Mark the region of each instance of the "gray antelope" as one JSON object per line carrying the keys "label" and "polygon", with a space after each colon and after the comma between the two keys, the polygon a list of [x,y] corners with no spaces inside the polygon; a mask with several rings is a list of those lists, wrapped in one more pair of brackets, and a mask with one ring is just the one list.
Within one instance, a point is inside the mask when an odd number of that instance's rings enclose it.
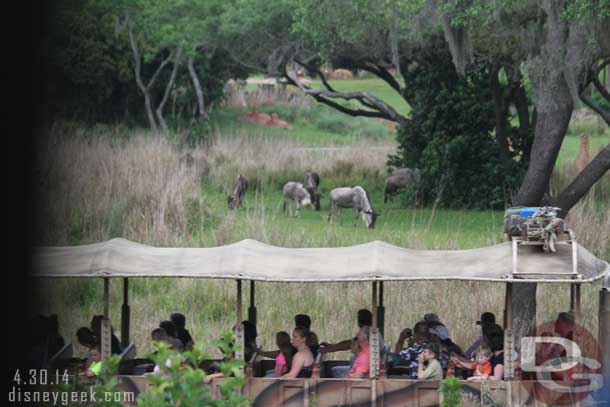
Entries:
{"label": "gray antelope", "polygon": [[231,193],[228,197],[228,205],[229,209],[233,210],[240,207],[244,196],[248,187],[248,183],[246,179],[242,175],[238,175],[233,186]]}
{"label": "gray antelope", "polygon": [[300,206],[313,207],[309,192],[305,188],[302,183],[290,181],[285,184],[283,188],[283,209],[285,213],[287,209],[292,217],[291,201],[296,201],[296,212],[295,216],[299,215],[300,210]]}
{"label": "gray antelope", "polygon": [[310,195],[310,199],[314,206],[316,211],[320,211],[320,201],[321,195],[317,189],[320,183],[319,175],[315,172],[307,172],[304,178],[303,185]]}
{"label": "gray antelope", "polygon": [[388,199],[393,202],[395,195],[401,190],[418,183],[420,179],[420,173],[418,169],[402,168],[394,171],[390,176],[386,178],[385,182],[384,203],[387,203]]}
{"label": "gray antelope", "polygon": [[330,200],[329,205],[328,222],[332,222],[333,211],[336,211],[337,216],[340,216],[340,212],[341,208],[354,208],[356,214],[354,226],[357,227],[358,215],[362,214],[362,219],[368,228],[373,229],[375,225],[376,219],[380,215],[374,211],[367,193],[361,186],[355,186],[353,187],[342,187],[333,189],[329,195]]}

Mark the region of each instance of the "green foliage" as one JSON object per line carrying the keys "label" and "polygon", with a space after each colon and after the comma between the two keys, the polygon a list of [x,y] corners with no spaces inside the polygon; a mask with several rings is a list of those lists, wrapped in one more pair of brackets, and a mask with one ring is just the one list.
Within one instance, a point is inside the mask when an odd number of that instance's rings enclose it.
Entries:
{"label": "green foliage", "polygon": [[[484,64],[472,64],[464,77],[459,76],[451,62],[448,50],[443,41],[438,38],[436,46],[421,49],[416,53],[417,66],[405,73],[407,98],[412,106],[412,121],[399,129],[397,137],[399,145],[397,153],[389,157],[389,166],[419,168],[423,176],[418,190],[425,204],[437,200],[442,206],[476,208],[502,208],[510,198],[509,193],[518,186],[522,174],[518,161],[512,160],[507,163],[501,161],[498,146],[493,136],[495,125],[494,109],[489,88],[489,74]],[[513,129],[513,136],[518,139],[517,135]]]}
{"label": "green foliage", "polygon": [[580,21],[595,20],[599,21],[610,17],[610,0],[575,0],[567,4],[564,12],[562,16],[565,20],[578,20]]}
{"label": "green foliage", "polygon": [[[69,405],[73,407],[95,406],[112,407],[122,407],[124,406],[119,397],[115,400],[116,396],[123,391],[119,388],[119,380],[114,376],[118,371],[120,359],[119,355],[114,355],[102,361],[102,368],[99,375],[90,379],[76,376],[71,383],[59,386],[59,393],[58,400],[70,400]],[[90,395],[94,396],[89,399]]]}
{"label": "green foliage", "polygon": [[220,363],[219,368],[224,375],[224,380],[219,386],[220,398],[213,398],[210,394],[210,387],[204,384],[207,374],[202,370],[197,368],[205,358],[201,348],[196,348],[189,352],[179,353],[171,350],[167,344],[157,342],[158,353],[148,355],[160,368],[160,372],[147,376],[150,383],[149,390],[138,398],[138,406],[147,407],[194,406],[229,407],[245,406],[247,399],[241,395],[240,391],[245,382],[245,377],[239,368],[243,366],[243,360],[231,360],[230,356],[234,350],[232,344],[235,339],[232,333],[224,333],[222,338],[214,343],[222,350],[226,360]]}
{"label": "green foliage", "polygon": [[43,71],[35,74],[44,77],[42,93],[45,112],[49,117],[78,118],[80,123],[93,123],[100,120],[113,121],[123,117],[126,110],[131,110],[137,100],[137,90],[133,77],[133,69],[131,65],[131,52],[127,40],[115,38],[113,34],[114,18],[109,11],[106,3],[90,0],[79,1],[69,0],[61,0],[47,4],[46,24],[44,25],[41,40]]}
{"label": "green foliage", "polygon": [[441,407],[460,407],[461,405],[462,391],[463,383],[454,376],[451,376],[441,381],[441,390],[443,394],[443,400],[441,403]]}

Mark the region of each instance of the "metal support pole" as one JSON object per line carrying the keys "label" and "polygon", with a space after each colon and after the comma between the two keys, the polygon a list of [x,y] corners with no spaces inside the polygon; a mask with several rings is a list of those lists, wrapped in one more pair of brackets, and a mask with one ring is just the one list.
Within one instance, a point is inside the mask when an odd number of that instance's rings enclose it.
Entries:
{"label": "metal support pole", "polygon": [[250,281],[250,306],[248,310],[248,319],[252,324],[256,325],[257,321],[257,310],[255,304],[255,281],[251,280],[253,281]]}
{"label": "metal support pole", "polygon": [[[240,345],[236,351],[235,357],[238,359],[244,360],[245,341],[244,332],[244,328],[242,322],[242,281],[237,279],[237,300],[236,311],[237,321],[235,331],[236,343]],[[243,367],[239,368],[243,371]]]}
{"label": "metal support pole", "polygon": [[602,372],[604,379],[604,387],[600,390],[600,394],[610,394],[610,273],[605,278],[604,284],[600,291],[599,312],[598,316],[599,322],[598,342],[600,347],[602,361]]}
{"label": "metal support pole", "polygon": [[121,310],[121,343],[123,347],[127,347],[129,343],[130,333],[130,316],[129,297],[129,293],[128,278],[123,278],[123,302]]}
{"label": "metal support pole", "polygon": [[369,347],[370,345],[370,358],[369,375],[371,382],[371,407],[376,407],[377,391],[377,380],[379,377],[379,365],[380,355],[378,331],[377,304],[377,282],[373,281],[372,286],[372,326],[370,330]]}
{"label": "metal support pole", "polygon": [[383,304],[384,294],[384,282],[380,280],[379,285],[379,292],[377,314],[378,323],[379,331],[382,337],[386,336],[384,331],[385,325],[385,308]]}
{"label": "metal support pole", "polygon": [[574,295],[574,285],[572,282],[570,285],[570,312],[573,313],[574,313],[575,306]]}
{"label": "metal support pole", "polygon": [[505,309],[504,352],[505,371],[504,375],[506,380],[514,380],[514,344],[513,321],[512,298],[513,283],[506,283]]}
{"label": "metal support pole", "polygon": [[112,349],[111,346],[111,326],[109,316],[109,278],[105,277],[104,280],[104,287],[103,308],[104,306],[103,318],[101,326],[101,355],[103,359],[110,357]]}
{"label": "metal support pole", "polygon": [[573,289],[573,310],[574,322],[577,324],[581,324],[581,283],[572,283]]}

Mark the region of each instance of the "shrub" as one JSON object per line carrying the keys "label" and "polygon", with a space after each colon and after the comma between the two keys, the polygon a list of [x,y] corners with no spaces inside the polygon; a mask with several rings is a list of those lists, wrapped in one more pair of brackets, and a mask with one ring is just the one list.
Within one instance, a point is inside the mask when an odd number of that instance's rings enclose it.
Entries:
{"label": "shrub", "polygon": [[[409,167],[421,169],[422,179],[419,188],[425,204],[437,200],[442,206],[474,208],[502,208],[510,198],[510,193],[519,185],[523,172],[523,162],[515,159],[505,162],[500,159],[499,148],[492,135],[495,124],[494,108],[489,85],[489,74],[484,63],[472,63],[465,76],[459,76],[452,63],[447,47],[442,41],[438,46],[425,49],[418,53],[418,65],[404,73],[412,109],[412,120],[398,129],[397,139],[399,144],[397,154],[390,156],[388,164],[394,167]],[[511,137],[514,146],[520,146],[527,135],[521,135],[511,128]]]}
{"label": "shrub", "polygon": [[[223,383],[219,385],[220,397],[214,399],[210,394],[210,386],[203,384],[207,374],[202,370],[197,368],[206,357],[198,348],[188,352],[180,353],[173,351],[164,343],[156,343],[159,350],[156,354],[147,355],[160,367],[159,374],[152,374],[147,377],[151,384],[146,392],[138,398],[138,406],[145,407],[168,407],[177,405],[186,406],[234,407],[245,406],[247,399],[240,394],[241,387],[245,384],[245,377],[240,368],[244,362],[240,360],[226,360],[220,363],[219,369],[224,375]],[[234,350],[232,344],[235,339],[232,333],[226,333],[214,343],[220,348],[225,356],[229,355]]]}

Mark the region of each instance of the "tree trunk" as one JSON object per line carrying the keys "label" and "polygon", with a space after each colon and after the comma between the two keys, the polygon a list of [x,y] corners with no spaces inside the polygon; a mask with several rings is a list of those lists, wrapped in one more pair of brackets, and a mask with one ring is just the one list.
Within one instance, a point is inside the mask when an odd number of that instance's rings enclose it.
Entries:
{"label": "tree trunk", "polygon": [[501,85],[498,76],[501,68],[497,65],[494,65],[490,71],[490,85],[493,97],[496,126],[495,133],[496,141],[500,150],[500,158],[503,162],[507,162],[511,160],[509,149],[509,145],[507,133],[508,125],[507,115],[508,113],[508,104],[504,94],[504,90]]}
{"label": "tree trunk", "polygon": [[169,79],[165,89],[164,95],[156,110],[156,114],[160,124],[164,132],[167,133],[169,130],[168,126],[163,116],[163,110],[166,103],[169,97],[170,92],[176,77],[177,71],[180,64],[182,53],[182,48],[178,48],[176,51],[175,56],[172,72]]}
{"label": "tree trunk", "polygon": [[149,89],[143,82],[141,76],[141,59],[139,51],[132,27],[130,22],[128,22],[128,31],[129,37],[134,59],[134,71],[137,84],[143,95],[145,100],[145,108],[150,128],[155,132],[159,131],[154,117],[152,108],[151,99]]}
{"label": "tree trunk", "polygon": [[192,57],[188,57],[188,69],[195,89],[197,100],[198,108],[198,112],[197,117],[202,120],[207,119],[207,113],[205,109],[204,97],[202,88],[196,71],[194,67],[194,61]]}
{"label": "tree trunk", "polygon": [[564,216],[583,196],[587,194],[590,189],[610,168],[610,143],[590,162],[562,192],[556,200],[556,205],[562,209]]}
{"label": "tree trunk", "polygon": [[[528,169],[513,204],[519,206],[535,206],[541,202],[548,187],[551,175],[563,140],[567,131],[574,105],[570,103],[556,104],[550,109],[546,106],[539,106],[537,110],[537,116],[534,141],[532,147]],[[567,87],[564,82],[565,91]]]}

